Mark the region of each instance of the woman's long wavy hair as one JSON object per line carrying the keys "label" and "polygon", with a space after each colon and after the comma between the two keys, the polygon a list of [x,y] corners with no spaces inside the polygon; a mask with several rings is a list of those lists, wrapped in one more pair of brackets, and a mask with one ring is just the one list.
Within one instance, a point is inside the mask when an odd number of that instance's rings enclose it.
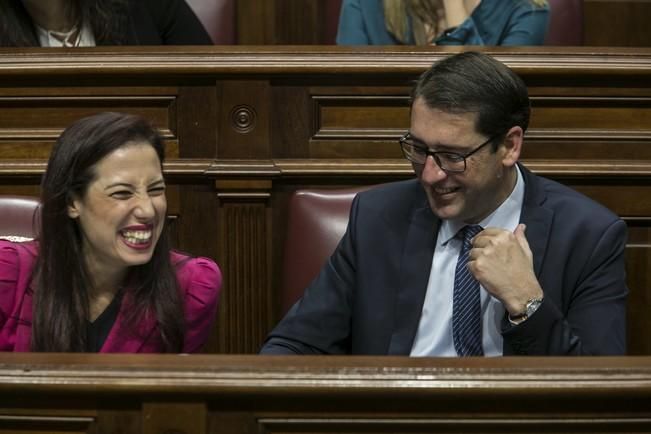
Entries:
{"label": "woman's long wavy hair", "polygon": [[[126,44],[129,14],[127,0],[69,0],[69,13],[76,23],[86,23],[92,30],[97,45],[122,45]],[[33,20],[20,0],[0,0],[0,46],[13,46],[17,47],[40,46]]]}
{"label": "woman's long wavy hair", "polygon": [[[33,277],[34,299],[31,347],[33,351],[52,352],[84,352],[87,344],[86,323],[89,312],[88,288],[90,281],[82,247],[81,230],[76,219],[69,218],[68,208],[74,198],[85,198],[89,184],[96,178],[95,168],[98,162],[119,148],[142,142],[149,143],[155,150],[162,166],[164,158],[164,144],[157,132],[147,121],[138,116],[116,113],[102,113],[76,121],[62,133],[54,146],[42,181],[39,253]],[[156,318],[165,351],[180,352],[183,346],[184,326],[182,304],[178,283],[170,258],[170,247],[164,228],[149,263],[131,267],[126,279],[128,290],[126,294],[133,309],[127,313],[126,321],[129,329],[137,333],[137,324],[144,318]]]}
{"label": "woman's long wavy hair", "polygon": [[[439,28],[441,21],[445,14],[445,11],[441,0],[383,0],[383,6],[386,28],[397,40],[403,43],[408,43],[411,36],[417,45],[427,45],[431,43],[425,31],[425,26],[430,27],[436,35],[445,30],[444,28]],[[527,1],[534,7],[542,7],[547,5],[547,0],[512,0],[515,1]],[[411,29],[412,35],[408,33],[409,27],[409,22],[411,22]]]}

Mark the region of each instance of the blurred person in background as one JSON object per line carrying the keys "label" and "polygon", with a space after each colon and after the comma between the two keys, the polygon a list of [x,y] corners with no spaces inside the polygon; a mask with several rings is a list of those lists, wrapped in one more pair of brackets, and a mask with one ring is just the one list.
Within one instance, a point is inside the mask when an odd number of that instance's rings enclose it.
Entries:
{"label": "blurred person in background", "polygon": [[212,40],[193,11],[184,0],[0,0],[0,46],[26,47],[30,46],[53,47],[68,47],[114,45],[203,45],[212,44]]}
{"label": "blurred person in background", "polygon": [[343,0],[337,36],[337,44],[344,45],[486,45],[490,46],[509,45],[543,45],[549,18],[549,7],[546,0]]}

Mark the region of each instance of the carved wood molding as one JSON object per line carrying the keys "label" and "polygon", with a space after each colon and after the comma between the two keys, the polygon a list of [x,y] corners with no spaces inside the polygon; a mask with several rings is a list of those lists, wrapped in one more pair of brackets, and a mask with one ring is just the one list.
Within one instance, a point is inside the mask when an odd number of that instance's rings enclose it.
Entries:
{"label": "carved wood molding", "polygon": [[[170,47],[97,47],[72,50],[51,50],[36,48],[0,49],[0,76],[24,79],[33,76],[85,76],[106,76],[112,79],[121,75],[155,77],[157,73],[205,76],[211,74],[288,74],[317,72],[321,74],[368,74],[380,69],[384,74],[416,74],[440,58],[468,49],[463,47],[358,47],[324,46],[301,47],[297,46],[242,46]],[[595,76],[606,74],[613,76],[651,76],[651,52],[649,48],[529,47],[472,48],[494,56],[525,76],[543,73],[550,76],[578,75]]]}
{"label": "carved wood molding", "polygon": [[[413,176],[413,170],[408,162],[403,159],[379,160],[369,160],[361,161],[349,159],[343,160],[321,160],[274,160],[274,164],[280,170],[280,176],[310,176],[316,174],[326,176],[336,176],[345,175],[358,176],[383,174],[389,176]],[[535,173],[545,176],[617,178],[639,177],[651,175],[651,162],[642,161],[618,160],[605,161],[597,160],[574,160],[561,159],[557,160],[523,160],[524,164]]]}
{"label": "carved wood molding", "polygon": [[[267,160],[222,160],[200,159],[174,159],[165,161],[164,170],[167,177],[172,180],[180,178],[227,179],[263,179],[270,180],[282,178],[317,176],[326,178],[340,176],[373,176],[384,175],[388,177],[404,177],[414,175],[411,165],[403,159],[370,159],[361,161],[354,159],[289,159]],[[552,160],[526,160],[522,162],[532,171],[542,176],[565,177],[608,178],[635,178],[651,176],[651,162],[630,160],[570,160],[566,159]],[[47,162],[43,160],[6,160],[0,160],[0,176],[7,179],[29,176],[40,177],[44,172]],[[248,188],[243,184],[236,190],[249,189],[259,189],[266,190],[270,187],[265,184],[258,186],[250,184]],[[227,190],[233,188],[224,184],[215,184],[216,190]]]}
{"label": "carved wood molding", "polygon": [[98,355],[1,353],[0,358],[0,391],[28,391],[46,387],[52,391],[98,392],[96,386],[101,385],[104,392],[142,391],[184,393],[210,392],[235,393],[263,388],[268,393],[282,393],[288,389],[300,390],[308,387],[326,393],[349,390],[368,391],[375,389],[421,393],[464,393],[463,389],[489,393],[523,391],[530,388],[550,394],[584,395],[588,393],[621,395],[633,393],[651,399],[651,357],[584,357],[580,358],[538,357],[519,358],[417,358],[386,356],[380,357],[351,357],[341,358],[322,356],[305,357],[200,355],[185,358],[172,355]]}

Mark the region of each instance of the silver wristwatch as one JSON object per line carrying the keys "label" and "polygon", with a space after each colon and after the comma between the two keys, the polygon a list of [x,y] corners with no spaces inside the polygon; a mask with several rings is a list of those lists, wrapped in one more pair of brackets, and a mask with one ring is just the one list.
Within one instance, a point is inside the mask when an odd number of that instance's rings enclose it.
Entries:
{"label": "silver wristwatch", "polygon": [[515,325],[522,323],[535,313],[543,302],[543,297],[538,298],[533,298],[528,300],[525,306],[525,312],[516,316],[508,315],[508,318],[511,323]]}

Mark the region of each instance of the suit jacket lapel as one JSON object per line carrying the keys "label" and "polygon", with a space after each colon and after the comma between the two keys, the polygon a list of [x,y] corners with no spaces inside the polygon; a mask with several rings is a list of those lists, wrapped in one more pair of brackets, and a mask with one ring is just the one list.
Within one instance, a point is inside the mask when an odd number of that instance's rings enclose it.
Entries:
{"label": "suit jacket lapel", "polygon": [[540,278],[543,260],[545,256],[550,235],[552,222],[554,214],[553,211],[543,206],[543,204],[546,199],[546,195],[540,187],[537,177],[521,165],[520,166],[525,182],[525,194],[523,207],[520,220],[527,225],[526,232],[526,237],[533,255],[534,270],[537,278]]}
{"label": "suit jacket lapel", "polygon": [[[551,233],[551,227],[554,215],[552,210],[543,206],[546,199],[546,194],[540,187],[540,183],[536,175],[533,174],[523,166],[519,164],[519,167],[523,175],[525,184],[525,190],[524,201],[520,219],[521,222],[527,225],[525,234],[531,251],[533,256],[533,264],[536,277],[540,280],[542,270],[542,266]],[[503,355],[513,355],[514,351],[505,339],[503,346]],[[505,318],[504,323],[508,324]]]}
{"label": "suit jacket lapel", "polygon": [[425,199],[424,204],[420,203],[413,214],[410,222],[402,252],[400,278],[400,286],[397,290],[394,327],[389,347],[388,354],[393,355],[409,355],[420,319],[433,257],[438,229],[440,222],[434,216]]}
{"label": "suit jacket lapel", "polygon": [[118,315],[100,351],[102,353],[132,353],[147,352],[147,347],[155,340],[152,334],[156,333],[158,329],[156,319],[151,315],[147,315],[138,321],[135,326],[136,330],[129,329],[126,322],[126,313],[133,309],[132,295],[128,289],[123,298]]}

